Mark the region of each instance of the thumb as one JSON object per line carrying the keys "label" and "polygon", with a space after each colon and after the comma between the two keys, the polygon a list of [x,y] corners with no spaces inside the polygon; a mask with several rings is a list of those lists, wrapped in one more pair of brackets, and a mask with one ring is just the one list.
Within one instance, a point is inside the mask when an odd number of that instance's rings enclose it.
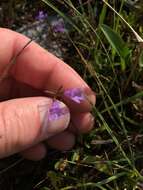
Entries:
{"label": "thumb", "polygon": [[69,123],[70,119],[70,115],[69,110],[64,103],[57,100],[53,100],[49,98],[43,97],[34,97],[30,98],[15,99],[7,101],[0,103],[0,158],[16,153],[32,146],[43,140],[48,138],[66,129]]}

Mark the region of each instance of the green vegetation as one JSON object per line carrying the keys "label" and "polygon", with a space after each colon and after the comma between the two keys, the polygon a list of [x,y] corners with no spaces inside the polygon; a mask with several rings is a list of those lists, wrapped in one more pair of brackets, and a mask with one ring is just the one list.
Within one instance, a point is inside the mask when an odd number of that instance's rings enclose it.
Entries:
{"label": "green vegetation", "polygon": [[[68,63],[80,74],[96,93],[97,97],[97,102],[96,107],[93,107],[93,114],[96,119],[95,128],[89,134],[79,137],[77,144],[72,150],[63,153],[55,152],[51,152],[46,160],[36,164],[28,161],[22,161],[22,165],[31,166],[31,170],[20,176],[16,176],[19,189],[24,189],[28,190],[33,188],[40,190],[97,190],[139,190],[143,189],[143,100],[143,45],[142,33],[143,29],[143,24],[140,18],[142,15],[142,9],[140,4],[137,5],[125,0],[114,0],[102,1],[91,0],[87,1],[57,0],[42,0],[44,8],[49,10],[49,8],[64,18],[66,24],[69,28],[68,34],[66,33],[70,49],[69,54],[65,60]],[[34,175],[29,179],[24,176],[30,175]]]}

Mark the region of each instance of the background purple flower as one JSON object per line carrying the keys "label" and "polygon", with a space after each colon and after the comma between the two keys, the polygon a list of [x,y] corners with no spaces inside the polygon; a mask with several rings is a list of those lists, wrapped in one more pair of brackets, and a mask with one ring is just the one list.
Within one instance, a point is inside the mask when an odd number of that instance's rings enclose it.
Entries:
{"label": "background purple flower", "polygon": [[62,33],[66,32],[66,29],[65,28],[63,19],[59,19],[57,20],[52,22],[52,27],[54,32],[57,33]]}
{"label": "background purple flower", "polygon": [[78,88],[71,88],[73,89],[68,89],[64,91],[64,96],[68,97],[69,98],[73,101],[77,103],[82,103],[80,102],[85,100],[85,95],[82,89]]}
{"label": "background purple flower", "polygon": [[40,12],[39,10],[37,17],[36,15],[36,20],[42,21],[43,20],[47,18],[47,13],[45,13],[41,10]]}

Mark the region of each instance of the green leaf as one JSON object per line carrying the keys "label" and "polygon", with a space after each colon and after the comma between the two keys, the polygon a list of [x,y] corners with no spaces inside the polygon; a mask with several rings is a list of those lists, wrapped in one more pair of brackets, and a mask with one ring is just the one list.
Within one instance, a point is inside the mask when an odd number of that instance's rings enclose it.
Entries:
{"label": "green leaf", "polygon": [[113,30],[108,26],[104,24],[103,23],[100,27],[105,36],[112,47],[121,58],[122,61],[126,59],[130,52],[128,48],[122,38]]}

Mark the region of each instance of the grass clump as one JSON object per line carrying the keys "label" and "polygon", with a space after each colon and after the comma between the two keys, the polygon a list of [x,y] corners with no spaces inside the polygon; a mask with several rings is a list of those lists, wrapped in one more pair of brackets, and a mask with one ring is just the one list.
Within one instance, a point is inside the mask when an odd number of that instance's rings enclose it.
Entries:
{"label": "grass clump", "polygon": [[[139,28],[141,29],[136,20],[136,13],[130,7],[125,1],[97,1],[80,1],[76,2],[68,0],[57,1],[55,6],[51,0],[43,0],[45,3],[63,17],[67,23],[72,26],[68,34],[69,41],[71,42],[75,56],[71,58],[69,53],[69,57],[66,62],[73,63],[74,67],[83,77],[87,82],[97,93],[97,104],[93,111],[97,122],[94,130],[89,134],[83,137],[77,149],[73,150],[66,158],[63,162],[66,162],[67,166],[63,172],[64,184],[58,189],[135,189],[140,189],[143,181],[142,172],[142,152],[141,148],[142,140],[142,112],[138,107],[140,101],[140,107],[142,104],[142,68],[140,63],[142,62],[142,38],[140,35]],[[64,6],[67,11],[60,11],[59,6]],[[73,160],[74,155],[78,159]],[[132,10],[132,16],[130,16]]]}

